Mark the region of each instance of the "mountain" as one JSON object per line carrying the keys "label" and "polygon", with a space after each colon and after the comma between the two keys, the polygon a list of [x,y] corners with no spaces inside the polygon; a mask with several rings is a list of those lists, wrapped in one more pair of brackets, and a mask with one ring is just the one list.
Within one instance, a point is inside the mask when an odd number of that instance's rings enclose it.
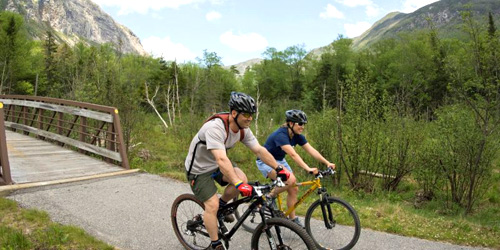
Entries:
{"label": "mountain", "polygon": [[247,68],[248,67],[252,67],[253,65],[261,63],[264,60],[260,58],[254,58],[234,65],[226,66],[223,68],[229,69],[233,67],[239,72],[238,76],[243,76]]}
{"label": "mountain", "polygon": [[46,31],[51,30],[57,39],[71,45],[81,42],[92,45],[106,43],[112,43],[118,49],[125,53],[133,53],[143,55],[147,54],[142,46],[138,37],[126,27],[116,22],[97,5],[90,0],[0,0],[0,10],[11,11],[22,15],[25,19],[28,29],[29,34],[35,39],[43,40],[46,36]]}
{"label": "mountain", "polygon": [[[463,38],[463,34],[461,30],[463,23],[461,12],[470,10],[474,19],[482,23],[486,24],[489,11],[498,19],[500,11],[500,0],[441,0],[428,5],[408,14],[397,12],[392,12],[373,24],[370,28],[361,35],[353,39],[353,49],[356,50],[366,48],[380,40],[392,37],[396,37],[398,33],[420,31],[429,29],[429,20],[431,20],[441,38]],[[308,57],[319,59],[329,46],[327,45],[322,47],[314,49],[308,54]]]}
{"label": "mountain", "polygon": [[411,13],[407,14],[396,12],[389,13],[361,35],[353,40],[353,48],[358,49],[366,47],[384,38],[394,37],[401,32],[411,32],[429,29],[429,19],[438,31],[439,35],[444,38],[448,38],[452,37],[459,38],[463,35],[460,30],[463,23],[462,19],[461,12],[469,10],[474,18],[478,21],[486,24],[489,11],[498,18],[498,13],[500,13],[500,0],[442,0],[423,7]]}

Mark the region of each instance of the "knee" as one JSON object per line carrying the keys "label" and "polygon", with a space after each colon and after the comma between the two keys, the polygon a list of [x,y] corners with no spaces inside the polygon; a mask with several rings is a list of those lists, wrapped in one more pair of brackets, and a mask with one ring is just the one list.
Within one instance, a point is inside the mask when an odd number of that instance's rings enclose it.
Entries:
{"label": "knee", "polygon": [[290,173],[290,175],[287,181],[286,180],[286,184],[291,186],[295,185],[296,181],[296,178],[294,174],[292,173]]}
{"label": "knee", "polygon": [[240,179],[245,183],[249,182],[248,181],[246,174],[240,169],[238,168],[233,169],[235,170],[235,172]]}
{"label": "knee", "polygon": [[211,198],[205,202],[204,201],[205,208],[205,212],[211,214],[216,214],[218,210],[219,205],[219,201],[217,197],[215,195],[215,198]]}

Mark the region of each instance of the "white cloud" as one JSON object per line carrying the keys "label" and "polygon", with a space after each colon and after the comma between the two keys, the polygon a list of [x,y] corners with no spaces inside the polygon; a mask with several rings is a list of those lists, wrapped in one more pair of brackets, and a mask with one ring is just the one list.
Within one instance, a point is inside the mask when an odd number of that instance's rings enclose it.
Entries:
{"label": "white cloud", "polygon": [[161,38],[154,36],[152,36],[141,41],[144,47],[147,52],[151,52],[154,57],[162,57],[166,60],[177,60],[177,62],[182,62],[194,60],[197,56],[181,43],[175,43],[171,41],[170,37]]}
{"label": "white cloud", "polygon": [[326,8],[325,6],[325,12],[320,13],[320,17],[324,19],[328,19],[333,18],[343,19],[344,18],[344,14],[338,10],[337,11],[336,7],[330,4],[328,4]]}
{"label": "white cloud", "polygon": [[352,38],[356,37],[360,35],[371,27],[371,24],[367,22],[358,22],[354,24],[344,24],[344,28],[346,32],[347,37]]}
{"label": "white cloud", "polygon": [[115,6],[119,8],[118,15],[125,15],[136,12],[142,14],[147,14],[151,10],[157,11],[166,8],[171,8],[176,9],[183,5],[196,4],[207,2],[216,5],[222,4],[226,0],[143,0],[139,1],[135,0],[92,0],[97,4],[101,6]]}
{"label": "white cloud", "polygon": [[375,4],[370,0],[336,0],[336,2],[348,7],[355,7],[360,6],[365,7],[365,12],[368,17],[378,17],[380,10],[381,12],[381,8]]}
{"label": "white cloud", "polygon": [[215,11],[212,11],[206,14],[206,18],[209,22],[210,21],[214,20],[219,19],[221,18],[221,14]]}
{"label": "white cloud", "polygon": [[365,14],[366,13],[368,17],[377,17],[379,14],[381,10],[381,8],[375,5],[369,5],[371,6],[366,6],[366,10]]}
{"label": "white cloud", "polygon": [[250,52],[261,51],[267,47],[268,43],[264,37],[259,34],[255,33],[239,34],[235,34],[231,31],[227,31],[220,36],[220,41],[224,44],[238,51],[245,52]]}
{"label": "white cloud", "polygon": [[403,4],[403,8],[401,11],[405,13],[409,13],[413,12],[418,9],[429,4],[439,1],[437,0],[406,0]]}
{"label": "white cloud", "polygon": [[365,6],[369,6],[373,5],[373,2],[371,0],[337,0],[335,1],[349,7]]}

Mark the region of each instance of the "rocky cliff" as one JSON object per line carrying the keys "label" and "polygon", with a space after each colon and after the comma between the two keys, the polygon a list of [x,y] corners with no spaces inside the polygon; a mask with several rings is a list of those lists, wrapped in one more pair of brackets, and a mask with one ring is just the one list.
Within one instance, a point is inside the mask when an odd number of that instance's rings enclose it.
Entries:
{"label": "rocky cliff", "polygon": [[130,30],[114,21],[112,17],[100,9],[101,8],[90,0],[3,0],[3,10],[11,11],[23,15],[29,27],[31,35],[36,39],[43,39],[45,35],[45,31],[49,29],[53,31],[58,39],[67,43],[73,45],[81,41],[88,44],[95,44],[110,43],[114,44],[115,48],[125,53],[133,53],[145,55],[146,53],[140,42],[139,38],[133,34]]}

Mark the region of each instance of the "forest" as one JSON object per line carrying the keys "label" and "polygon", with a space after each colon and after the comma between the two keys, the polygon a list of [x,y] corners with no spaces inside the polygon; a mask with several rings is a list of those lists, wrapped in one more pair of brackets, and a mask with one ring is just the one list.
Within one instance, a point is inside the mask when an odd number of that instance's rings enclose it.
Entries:
{"label": "forest", "polygon": [[[500,232],[500,133],[500,37],[493,14],[475,20],[469,12],[462,13],[463,22],[460,31],[466,39],[442,38],[431,21],[423,32],[400,33],[397,37],[381,40],[368,48],[352,50],[352,40],[339,35],[319,57],[305,50],[305,45],[293,45],[281,51],[271,47],[262,54],[264,61],[239,73],[235,67],[224,67],[216,52],[204,51],[203,56],[195,61],[181,64],[163,59],[122,53],[118,44],[87,45],[82,43],[71,46],[57,41],[49,30],[41,41],[30,39],[22,16],[8,12],[0,12],[0,93],[8,94],[46,96],[118,107],[132,167],[142,168],[148,172],[183,178],[184,160],[189,144],[206,117],[215,112],[226,111],[230,91],[246,92],[256,99],[259,108],[251,128],[261,143],[284,121],[284,112],[289,109],[303,109],[310,119],[305,132],[309,142],[328,159],[336,163],[338,172],[331,185],[341,193],[361,197],[380,196],[384,199],[409,204],[413,209],[428,210],[444,215],[456,215],[475,218],[481,226],[498,236]],[[249,171],[252,178],[260,177],[251,151],[239,146],[228,153],[230,158]],[[305,157],[307,164],[314,165],[313,159]],[[306,173],[300,173],[299,178],[308,178]],[[500,246],[498,240],[491,245]]]}

